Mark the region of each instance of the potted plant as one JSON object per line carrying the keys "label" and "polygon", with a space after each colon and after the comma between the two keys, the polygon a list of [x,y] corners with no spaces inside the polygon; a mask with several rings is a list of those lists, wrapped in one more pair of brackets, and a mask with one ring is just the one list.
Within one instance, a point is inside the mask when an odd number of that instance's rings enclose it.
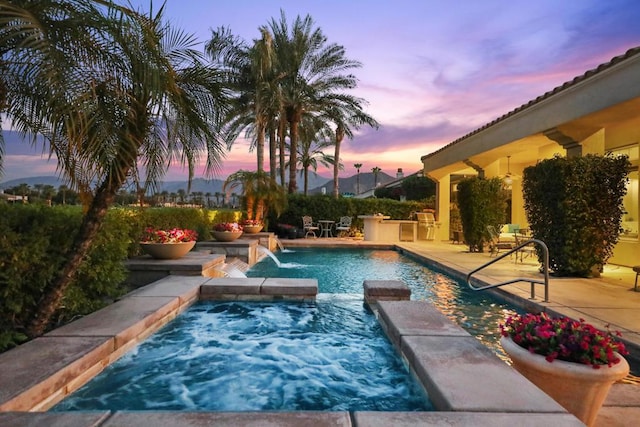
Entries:
{"label": "potted plant", "polygon": [[189,229],[174,228],[169,230],[157,229],[151,227],[147,227],[141,236],[140,243],[142,250],[154,258],[159,259],[177,259],[187,254],[195,245],[197,238],[197,232]]}
{"label": "potted plant", "polygon": [[551,317],[545,313],[537,314],[529,314],[510,316],[500,326],[502,347],[512,360],[513,367],[553,398],[566,409],[588,425],[593,425],[598,412],[608,393],[612,384],[628,375],[629,365],[622,355],[628,354],[623,343],[619,341],[611,331],[603,332],[582,320],[576,321],[566,317]]}
{"label": "potted plant", "polygon": [[243,228],[243,232],[247,234],[254,234],[259,232],[263,229],[264,225],[262,221],[260,220],[250,219],[246,219],[241,222],[241,224]]}
{"label": "potted plant", "polygon": [[236,222],[222,222],[214,225],[212,234],[217,241],[226,242],[230,242],[235,240],[241,236],[243,232],[243,226]]}

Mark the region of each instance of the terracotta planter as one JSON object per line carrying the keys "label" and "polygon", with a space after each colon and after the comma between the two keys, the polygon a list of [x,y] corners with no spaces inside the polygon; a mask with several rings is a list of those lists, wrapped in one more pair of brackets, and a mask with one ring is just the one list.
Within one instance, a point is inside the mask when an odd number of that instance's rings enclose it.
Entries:
{"label": "terracotta planter", "polygon": [[241,231],[236,232],[234,231],[213,231],[212,233],[215,240],[222,242],[229,242],[233,241],[237,239],[241,236],[243,232]]}
{"label": "terracotta planter", "polygon": [[587,425],[593,425],[600,409],[613,383],[627,376],[629,372],[629,366],[626,360],[619,355],[621,362],[610,367],[603,365],[599,369],[595,369],[588,365],[557,360],[548,363],[544,356],[534,354],[514,343],[511,338],[502,337],[500,342],[505,351],[510,357],[513,363],[513,367],[519,372]]}
{"label": "terracotta planter", "polygon": [[255,234],[259,232],[263,229],[263,225],[247,225],[243,226],[243,232],[247,234]]}
{"label": "terracotta planter", "polygon": [[193,242],[164,243],[140,243],[142,250],[154,258],[159,259],[179,259],[185,255],[195,246],[196,242],[192,241]]}

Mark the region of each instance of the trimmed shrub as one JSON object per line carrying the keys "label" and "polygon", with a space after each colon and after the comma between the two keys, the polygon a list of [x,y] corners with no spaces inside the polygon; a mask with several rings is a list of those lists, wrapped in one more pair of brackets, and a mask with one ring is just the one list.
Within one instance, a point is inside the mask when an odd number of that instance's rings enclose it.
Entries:
{"label": "trimmed shrub", "polygon": [[505,220],[506,196],[502,186],[502,181],[498,178],[485,179],[473,177],[461,180],[458,184],[457,204],[459,209],[464,238],[469,247],[470,252],[483,252],[485,243],[489,241],[487,226],[494,226],[499,232]]}
{"label": "trimmed shrub", "polygon": [[[33,315],[45,287],[62,267],[79,228],[82,218],[81,207],[47,207],[40,205],[0,205],[0,351],[13,347],[26,339],[22,331]],[[121,284],[124,280],[126,272],[122,261],[126,258],[129,245],[132,224],[119,210],[110,210],[103,226],[91,250],[74,281],[65,294],[63,304],[56,314],[50,328],[66,322],[75,317],[89,313],[104,306],[125,292]]]}
{"label": "trimmed shrub", "polygon": [[337,199],[328,195],[313,195],[307,196],[300,194],[289,194],[288,199],[288,208],[278,217],[269,215],[269,230],[273,231],[276,224],[289,224],[298,227],[302,227],[302,216],[309,215],[316,221],[322,219],[338,221],[341,216],[351,216],[353,220],[352,227],[362,229],[364,222],[356,217],[360,215],[370,215],[376,213],[382,213],[389,216],[393,219],[410,219],[413,213],[431,207],[423,202],[402,202],[390,199],[383,199],[371,198],[367,199],[347,198],[342,197]]}
{"label": "trimmed shrub", "polygon": [[525,208],[532,233],[534,237],[545,242],[549,249],[549,266],[555,275],[585,277],[598,274],[597,269],[604,265],[611,256],[615,245],[618,241],[621,230],[621,222],[624,211],[622,200],[626,192],[626,186],[630,164],[626,156],[606,156],[588,155],[583,157],[565,158],[557,156],[552,159],[544,160],[524,170],[523,185]]}

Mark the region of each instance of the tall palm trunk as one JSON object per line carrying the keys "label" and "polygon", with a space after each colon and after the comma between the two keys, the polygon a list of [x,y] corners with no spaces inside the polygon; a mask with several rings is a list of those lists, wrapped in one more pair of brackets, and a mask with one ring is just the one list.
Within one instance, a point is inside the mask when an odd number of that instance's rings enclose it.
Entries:
{"label": "tall palm trunk", "polygon": [[340,151],[341,143],[345,135],[345,131],[343,127],[339,125],[336,130],[335,135],[335,152],[334,156],[333,179],[334,183],[333,188],[333,195],[336,200],[339,196],[339,179]]}
{"label": "tall palm trunk", "polygon": [[286,161],[285,157],[286,155],[286,140],[285,142],[286,135],[286,122],[282,117],[279,121],[279,159],[280,169],[279,167],[280,175],[280,183],[283,188],[285,186],[286,178],[286,173],[285,169]]}
{"label": "tall palm trunk", "polygon": [[290,131],[289,164],[289,180],[288,193],[292,194],[297,191],[297,146],[299,135],[299,125],[301,117],[300,113],[296,111],[291,114],[291,118],[289,119]]}
{"label": "tall palm trunk", "polygon": [[265,137],[265,127],[263,123],[259,122],[257,125],[257,139],[256,143],[257,165],[257,172],[264,172],[264,159]]}
{"label": "tall palm trunk", "polygon": [[275,125],[274,127],[272,123],[269,127],[269,148],[270,170],[270,176],[272,181],[276,182],[277,170],[277,139]]}

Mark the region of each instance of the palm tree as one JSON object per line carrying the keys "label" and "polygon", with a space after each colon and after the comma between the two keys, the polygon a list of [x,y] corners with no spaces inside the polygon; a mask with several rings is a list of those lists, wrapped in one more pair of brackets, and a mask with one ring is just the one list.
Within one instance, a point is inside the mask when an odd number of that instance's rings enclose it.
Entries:
{"label": "palm tree", "polygon": [[[234,93],[226,122],[225,133],[225,139],[229,146],[244,129],[247,135],[254,137],[257,156],[257,171],[264,171],[264,148],[266,137],[266,130],[272,117],[279,108],[277,92],[277,78],[275,73],[273,48],[271,35],[265,27],[260,27],[261,38],[256,40],[251,47],[241,39],[235,36],[224,26],[212,31],[212,37],[205,47],[207,53],[225,72],[230,86]],[[270,146],[270,164],[275,161],[275,154]]]}
{"label": "palm tree", "polygon": [[380,126],[375,119],[363,111],[362,106],[366,103],[363,99],[344,94],[331,94],[318,102],[324,111],[323,113],[325,117],[336,125],[335,136],[335,150],[334,157],[337,161],[334,163],[333,174],[333,194],[334,198],[338,198],[340,193],[339,188],[339,164],[341,143],[346,135],[349,139],[353,139],[354,131],[360,129],[363,125],[367,125],[376,129]]}
{"label": "palm tree", "polygon": [[298,161],[303,173],[304,185],[304,195],[308,195],[308,184],[309,168],[312,168],[313,172],[317,171],[318,162],[327,167],[334,164],[334,157],[323,152],[323,150],[333,145],[330,138],[331,131],[325,127],[322,127],[323,123],[318,120],[304,120],[300,130],[300,142],[298,146]]}
{"label": "palm tree", "polygon": [[304,115],[319,111],[322,105],[318,101],[345,90],[354,88],[356,84],[355,76],[343,72],[360,66],[359,62],[346,59],[344,47],[336,44],[327,44],[327,39],[319,28],[314,28],[314,20],[308,15],[304,18],[298,16],[290,29],[283,10],[279,21],[272,19],[269,26],[273,35],[273,47],[276,54],[279,74],[281,76],[280,85],[284,116],[289,126],[289,192],[294,193],[297,189],[296,172],[299,135],[299,126]]}
{"label": "palm tree", "polygon": [[354,164],[354,168],[355,167],[357,171],[356,180],[356,194],[359,194],[360,192],[360,168],[363,166],[362,163],[358,163]]}
{"label": "palm tree", "polygon": [[228,176],[223,186],[223,191],[234,190],[240,188],[242,189],[248,220],[263,221],[269,210],[272,209],[278,214],[283,210],[286,204],[286,196],[282,188],[271,179],[271,176],[262,171],[248,171],[240,170]]}
{"label": "palm tree", "polygon": [[382,169],[381,168],[376,166],[377,167],[372,168],[371,170],[374,176],[374,188],[377,188],[378,184],[378,177],[379,171],[380,173]]}
{"label": "palm tree", "polygon": [[66,205],[66,194],[68,190],[68,187],[65,185],[60,185],[58,189],[58,190],[62,195],[62,204],[65,205]]}
{"label": "palm tree", "polygon": [[0,51],[3,55],[0,64],[0,86],[7,87],[5,113],[17,129],[27,134],[43,134],[50,152],[56,155],[59,169],[70,184],[84,191],[86,207],[80,229],[57,277],[45,285],[38,306],[26,328],[27,336],[34,337],[43,333],[89,249],[117,192],[140,164],[146,173],[145,181],[155,187],[171,162],[178,157],[188,168],[190,182],[200,153],[206,152],[206,173],[210,174],[218,167],[225,148],[218,138],[217,120],[223,113],[224,99],[219,74],[207,66],[204,57],[194,49],[196,39],[170,27],[163,20],[163,7],[147,17],[108,1],[74,0],[45,0],[41,2],[23,2],[21,6],[3,4],[0,16]]}

